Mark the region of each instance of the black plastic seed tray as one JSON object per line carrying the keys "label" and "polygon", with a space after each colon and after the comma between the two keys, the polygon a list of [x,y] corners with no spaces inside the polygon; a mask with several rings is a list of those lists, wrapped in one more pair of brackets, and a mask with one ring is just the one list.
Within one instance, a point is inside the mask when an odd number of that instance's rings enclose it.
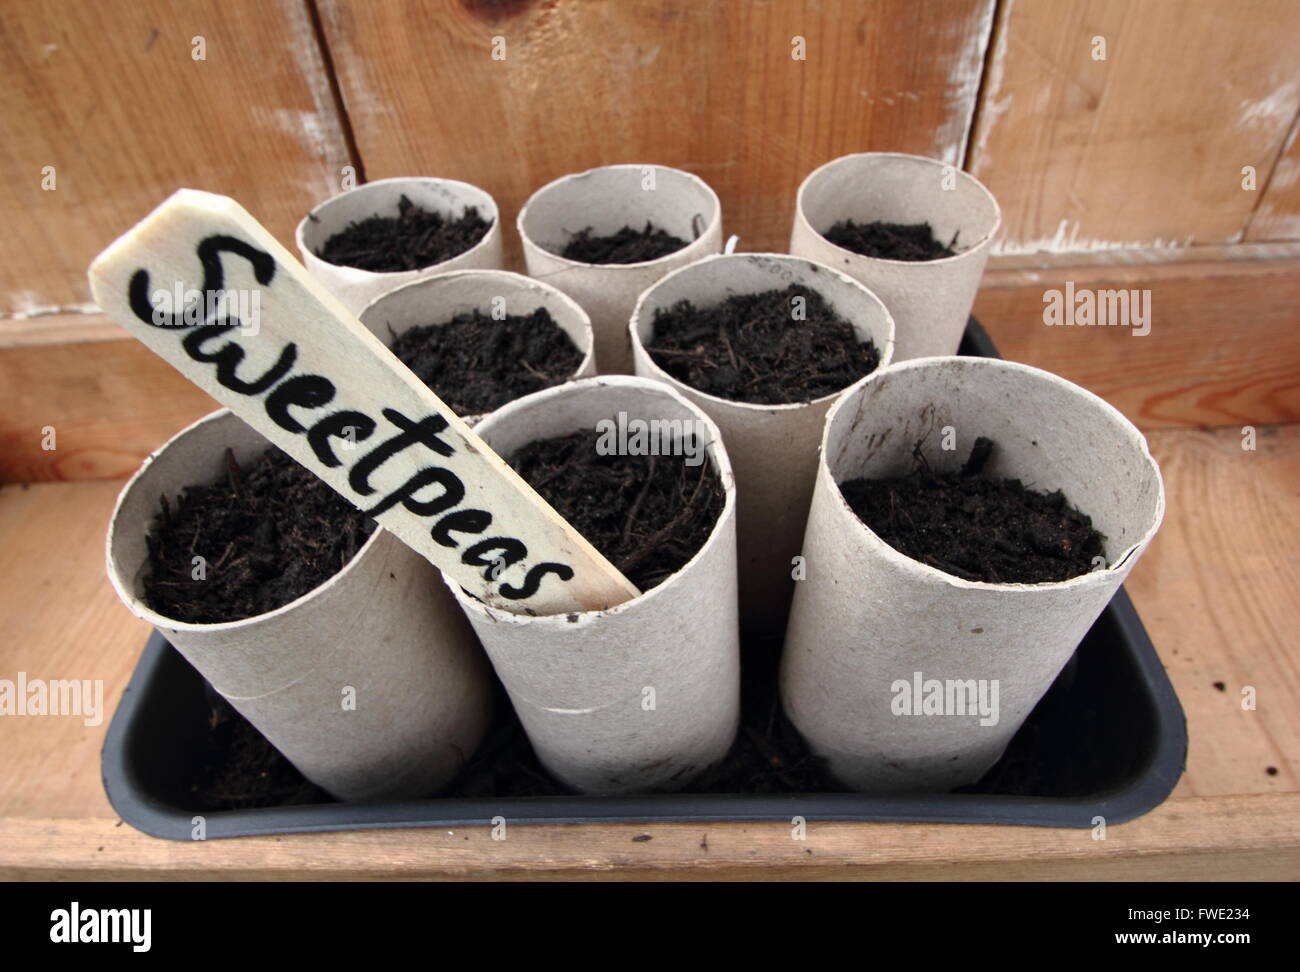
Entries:
{"label": "black plastic seed tray", "polygon": [[[842,792],[702,793],[608,797],[580,796],[477,796],[363,804],[328,801],[232,810],[200,809],[190,787],[200,762],[211,759],[209,691],[200,675],[157,633],[152,634],[110,725],[102,752],[102,773],[109,800],[124,820],[149,835],[176,840],[192,840],[196,816],[201,815],[206,838],[297,832],[404,827],[449,827],[489,823],[498,816],[514,823],[725,821],[788,821],[797,814],[807,820],[947,822],[1089,828],[1100,815],[1109,825],[1137,817],[1163,802],[1183,772],[1187,748],[1186,722],[1179,702],[1128,595],[1120,590],[1014,739],[1000,762],[977,784],[957,793],[874,796]],[[772,652],[746,674],[745,705],[768,705],[776,690]],[[960,353],[996,357],[997,351],[975,319],[970,320]]]}

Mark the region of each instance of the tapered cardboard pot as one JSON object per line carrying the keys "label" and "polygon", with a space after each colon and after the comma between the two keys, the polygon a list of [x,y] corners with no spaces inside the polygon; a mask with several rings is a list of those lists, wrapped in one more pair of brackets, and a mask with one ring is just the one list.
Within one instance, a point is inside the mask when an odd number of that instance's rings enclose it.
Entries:
{"label": "tapered cardboard pot", "polygon": [[733,295],[783,289],[795,283],[819,292],[837,315],[851,323],[859,340],[871,340],[880,354],[880,369],[890,363],[894,342],[894,323],[882,302],[862,285],[840,272],[802,258],[773,254],[736,254],[710,257],[668,275],[640,296],[629,325],[637,374],[666,382],[708,414],[721,430],[736,476],[738,552],[742,622],[747,631],[781,634],[792,593],[817,466],[818,447],[826,414],[839,392],[804,403],[769,405],[738,402],[693,389],[659,367],[646,349],[653,346],[655,314],[685,299],[702,308],[717,305]]}
{"label": "tapered cardboard pot", "polygon": [[633,599],[606,611],[531,617],[492,609],[452,587],[507,690],[539,759],[558,780],[584,793],[615,793],[678,789],[726,754],[736,733],[739,715],[739,673],[735,544],[735,492],[729,461],[715,425],[697,408],[663,384],[625,376],[600,376],[537,392],[501,407],[482,421],[475,431],[504,458],[532,442],[597,429],[601,420],[654,419],[693,423],[708,444],[705,459],[719,476],[725,495],[724,507],[706,543],[677,573]]}
{"label": "tapered cardboard pot", "polygon": [[[568,379],[596,374],[591,322],[585,311],[573,300],[552,286],[517,273],[501,270],[468,270],[440,274],[410,283],[380,296],[366,306],[359,315],[361,322],[391,349],[394,339],[414,327],[443,324],[460,314],[477,311],[487,315],[524,316],[544,307],[557,326],[570,338],[582,357],[578,366]],[[472,427],[484,416],[480,413],[462,416]]]}
{"label": "tapered cardboard pot", "polygon": [[[992,766],[1129,572],[1161,523],[1165,504],[1161,476],[1141,433],[1102,399],[1048,372],[998,359],[939,357],[896,364],[853,386],[829,411],[805,541],[808,577],[796,586],[782,663],[781,691],[786,713],[844,784],[868,792],[940,791],[973,782]],[[957,471],[979,435],[997,443],[985,474],[1019,479],[1038,491],[1058,490],[1104,534],[1105,566],[1059,584],[995,584],[963,580],[905,556],[886,544],[854,514],[838,485],[851,479],[905,475],[912,470],[916,443],[934,472]],[[956,449],[943,451],[944,427],[954,429]]]}
{"label": "tapered cardboard pot", "polygon": [[[633,365],[627,330],[628,319],[640,293],[670,271],[722,250],[721,206],[715,193],[702,179],[681,170],[655,165],[613,165],[565,176],[535,191],[516,219],[529,275],[550,283],[575,299],[590,315],[595,333],[597,369],[601,373],[632,373]],[[688,243],[682,249],[657,259],[631,264],[588,264],[560,256],[574,234],[590,226],[595,235],[610,235],[627,226],[640,230],[649,222]]]}
{"label": "tapered cardboard pot", "polygon": [[[503,267],[499,211],[492,196],[475,186],[452,179],[400,177],[373,181],[323,201],[299,223],[294,237],[305,267],[355,315],[382,293],[417,280],[448,271],[470,269],[495,269]],[[467,207],[477,207],[480,215],[492,225],[473,247],[449,259],[413,271],[377,272],[331,263],[316,255],[328,239],[354,223],[374,216],[395,217],[399,215],[399,201],[403,196],[426,211],[436,211],[451,219],[459,218]]]}
{"label": "tapered cardboard pot", "polygon": [[[993,195],[973,176],[933,159],[897,153],[864,153],[840,157],[813,171],[799,187],[789,252],[833,266],[862,282],[885,302],[896,322],[895,362],[923,356],[954,354],[959,346],[1001,217],[1000,209]],[[930,261],[908,261],[866,257],[832,243],[821,235],[846,218],[857,223],[883,222],[905,224],[929,223],[936,239],[947,246],[956,235],[955,256]]]}
{"label": "tapered cardboard pot", "polygon": [[344,801],[428,796],[450,781],[476,750],[489,718],[490,675],[471,631],[441,583],[441,573],[390,534],[378,527],[350,562],[326,582],[280,609],[238,621],[210,624],[183,623],[154,612],[140,597],[147,563],[146,537],[164,495],[173,500],[183,487],[215,481],[226,471],[226,448],[243,464],[269,447],[265,439],[225,409],[184,429],[149,459],[123,489],[113,515],[107,540],[108,576],[130,611],[154,625],[208,681],[311,781]]}

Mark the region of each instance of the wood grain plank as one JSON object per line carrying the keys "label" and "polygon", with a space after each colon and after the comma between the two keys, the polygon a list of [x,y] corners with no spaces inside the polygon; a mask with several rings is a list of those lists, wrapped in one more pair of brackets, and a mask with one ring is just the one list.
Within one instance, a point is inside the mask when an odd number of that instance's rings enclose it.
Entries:
{"label": "wood grain plank", "polygon": [[1247,241],[1291,241],[1300,239],[1300,138],[1300,114],[1298,114],[1292,126],[1282,151],[1265,184],[1258,186],[1261,197],[1245,235]]}
{"label": "wood grain plank", "polygon": [[[1174,0],[1061,0],[1049,3],[1007,0],[1002,5],[968,165],[997,196],[1004,210],[1004,231],[993,252],[1076,251],[1132,245],[1179,245],[1240,240],[1300,105],[1294,66],[1300,58],[1300,7],[1289,0],[1246,0],[1231,4],[1187,4]],[[1257,190],[1242,189],[1242,167],[1256,168]],[[1094,37],[1106,39],[1105,60],[1093,60]]]}
{"label": "wood grain plank", "polygon": [[[0,238],[0,316],[83,307],[89,298],[84,271],[100,249],[180,185],[234,194],[284,241],[291,242],[294,225],[315,202],[338,191],[341,168],[350,161],[305,0],[189,0],[183,4],[161,0],[14,0],[0,7],[0,86],[5,92],[6,132],[0,148],[0,215],[9,231]],[[55,166],[55,190],[41,188],[44,166]],[[206,42],[206,61],[192,58],[194,37]]]}
{"label": "wood grain plank", "polygon": [[[0,483],[122,478],[131,475],[147,455],[185,426],[220,406],[209,396],[101,315],[64,318],[65,323],[0,321],[0,335],[22,330],[6,348],[0,339]],[[50,343],[36,343],[31,332],[35,327],[49,328]],[[48,428],[54,429],[53,449],[45,449]]]}
{"label": "wood grain plank", "polygon": [[0,651],[0,677],[14,679],[21,670],[31,678],[103,680],[105,710],[98,726],[74,716],[7,716],[0,720],[0,750],[5,771],[0,778],[0,816],[40,814],[81,818],[109,814],[99,775],[99,754],[108,723],[149,631],[149,625],[131,616],[115,597],[104,573],[104,546],[109,516],[121,484],[114,481],[52,486],[0,486],[0,629],[7,633]]}
{"label": "wood grain plank", "polygon": [[[990,282],[1013,285],[985,287],[977,296],[974,313],[984,323],[1004,357],[1041,367],[1074,381],[1108,400],[1144,429],[1190,426],[1234,426],[1300,421],[1300,270],[1294,261],[1271,261],[1244,267],[1239,264],[1188,267],[1155,274],[1149,267],[1056,269],[1002,276]],[[1044,294],[1051,289],[1063,291],[1069,281],[1078,288],[1150,290],[1151,328],[1146,336],[1136,336],[1129,327],[1051,327],[1044,325]]]}
{"label": "wood grain plank", "polygon": [[1108,828],[1105,840],[1093,840],[1091,831],[967,825],[808,823],[805,840],[793,840],[787,823],[507,825],[506,840],[493,840],[490,827],[349,832],[182,843],[150,839],[108,816],[85,819],[0,817],[0,879],[145,880],[244,880],[269,878],[299,880],[447,879],[468,880],[1056,880],[1294,880],[1300,876],[1300,794],[1173,800],[1136,821]]}
{"label": "wood grain plank", "polygon": [[[1300,707],[1300,662],[1294,650],[1300,626],[1300,434],[1300,426],[1257,428],[1254,451],[1245,450],[1240,430],[1150,432],[1150,447],[1162,470],[1169,498],[1164,526],[1126,584],[1156,644],[1193,727],[1187,771],[1176,793],[1183,795],[1300,791]],[[1242,691],[1253,687],[1257,708],[1244,710]]]}
{"label": "wood grain plank", "polygon": [[[797,184],[810,170],[839,154],[875,149],[912,152],[958,162],[962,157],[991,23],[993,0],[888,0],[867,5],[849,0],[800,0],[763,4],[732,0],[545,0],[516,3],[323,0],[320,14],[367,177],[435,175],[468,180],[493,193],[508,224],[530,192],[562,174],[610,163],[653,162],[684,168],[708,180],[722,199],[725,232],[740,234],[745,249],[785,250]],[[794,37],[806,39],[807,60],[792,59]],[[504,37],[505,59],[492,58],[492,38]]]}
{"label": "wood grain plank", "polygon": [[[1148,265],[989,272],[974,307],[1006,357],[1053,370],[1107,398],[1144,429],[1276,423],[1300,420],[1300,260],[1268,260],[1241,263]],[[0,482],[31,482],[124,477],[169,436],[218,405],[101,315],[71,315],[24,321],[0,321]],[[1064,286],[1067,280],[1095,289],[1122,287],[1151,289],[1154,321],[1150,335],[1137,339],[1121,328],[1050,328],[1042,325],[1043,292]],[[41,449],[44,427],[55,427],[57,450]]]}
{"label": "wood grain plank", "polygon": [[[806,844],[790,840],[790,828],[777,824],[515,826],[505,842],[493,841],[485,828],[351,833],[174,844],[145,837],[117,821],[99,786],[98,754],[107,723],[90,728],[77,718],[0,719],[0,877],[173,878],[554,877],[1033,878],[1294,879],[1300,876],[1300,769],[1294,749],[1300,706],[1300,679],[1287,646],[1300,626],[1295,549],[1300,549],[1300,427],[1260,430],[1258,450],[1243,455],[1237,430],[1155,432],[1150,441],[1167,479],[1169,512],[1166,524],[1127,584],[1186,710],[1191,741],[1187,773],[1170,801],[1142,819],[1111,828],[1106,841],[1093,841],[1089,831],[925,825],[811,824]],[[0,676],[103,678],[108,711],[115,706],[146,637],[146,626],[121,607],[103,576],[101,544],[118,483],[92,482],[0,487],[0,631]],[[1245,683],[1257,686],[1259,705],[1253,713],[1240,710],[1237,691]]]}

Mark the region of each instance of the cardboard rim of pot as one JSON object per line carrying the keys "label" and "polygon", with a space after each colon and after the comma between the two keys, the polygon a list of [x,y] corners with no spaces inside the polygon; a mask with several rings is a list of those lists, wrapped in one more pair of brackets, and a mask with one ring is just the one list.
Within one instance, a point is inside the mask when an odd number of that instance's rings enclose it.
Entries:
{"label": "cardboard rim of pot", "polygon": [[[532,193],[516,215],[516,228],[525,249],[534,249],[567,268],[594,269],[616,273],[653,267],[666,261],[678,260],[691,255],[693,249],[703,253],[712,228],[721,226],[721,202],[714,189],[702,178],[684,170],[654,163],[627,163],[595,167],[579,172],[563,175],[540,187]],[[657,173],[669,173],[671,178],[679,178],[692,187],[703,190],[711,206],[711,212],[696,238],[687,242],[686,246],[651,260],[628,263],[611,264],[589,263],[571,259],[543,245],[530,234],[525,225],[531,211],[536,212],[535,203],[544,195],[570,182],[597,177],[602,173],[623,170],[644,170],[652,167]]]}
{"label": "cardboard rim of pot", "polygon": [[[668,578],[649,590],[613,607],[601,610],[559,613],[552,615],[533,615],[510,612],[491,607],[465,594],[458,584],[443,575],[443,580],[464,610],[490,622],[523,625],[543,624],[570,630],[596,622],[602,618],[623,613],[658,597],[664,596],[681,582],[682,575],[708,551],[719,543],[722,532],[719,528],[728,518],[735,516],[736,494],[734,475],[719,428],[706,413],[675,389],[663,382],[637,376],[606,374],[576,380],[526,395],[502,406],[484,419],[484,423],[508,421],[518,412],[546,407],[551,399],[580,393],[597,388],[635,388],[663,396],[674,401],[701,423],[708,437],[705,451],[723,489],[724,504],[707,539],[689,560]],[[490,437],[492,430],[481,425],[475,431]],[[613,418],[618,413],[616,408],[609,417]]]}
{"label": "cardboard rim of pot", "polygon": [[[436,177],[411,177],[407,176],[373,180],[337,194],[317,204],[296,226],[294,240],[304,262],[310,267],[314,262],[360,282],[393,279],[395,287],[401,279],[416,274],[427,274],[429,270],[447,262],[464,259],[484,249],[500,236],[500,211],[494,197],[481,187],[458,180]],[[448,187],[470,199],[463,205],[479,207],[483,216],[491,220],[489,228],[472,247],[443,261],[410,270],[372,271],[328,261],[316,254],[316,245],[323,244],[330,236],[343,230],[352,220],[348,220],[337,226],[332,226],[327,218],[328,210],[337,208],[342,200],[360,200],[381,190],[395,187],[399,184]],[[324,227],[318,231],[324,235],[316,244],[308,243],[308,233],[317,227]],[[375,209],[370,215],[384,215]]]}
{"label": "cardboard rim of pot", "polygon": [[[1162,523],[1166,507],[1163,478],[1145,437],[1120,411],[1097,395],[1053,373],[1028,365],[1003,359],[959,356],[954,355],[916,358],[893,364],[870,375],[849,388],[828,412],[819,446],[818,477],[825,479],[833,490],[837,511],[850,518],[861,540],[875,549],[877,555],[922,582],[969,590],[1024,591],[1065,590],[1106,584],[1114,573],[1123,569],[1135,552],[1146,549]],[[1153,477],[1155,493],[1146,529],[1114,557],[1108,557],[1107,566],[1063,581],[1024,583],[972,581],[952,575],[907,556],[887,543],[858,517],[843,495],[840,482],[831,471],[827,448],[832,428],[842,410],[853,407],[866,388],[874,381],[891,379],[915,371],[954,363],[974,371],[999,370],[1023,375],[1027,381],[1052,385],[1076,395],[1109,420],[1117,433],[1129,439]],[[1089,510],[1080,511],[1092,517]]]}
{"label": "cardboard rim of pot", "polygon": [[[711,255],[671,271],[640,294],[634,307],[628,326],[634,357],[640,351],[653,370],[653,378],[678,390],[722,406],[739,410],[766,413],[779,413],[823,405],[834,400],[856,384],[886,368],[892,360],[896,342],[896,322],[881,298],[858,280],[830,266],[808,258],[789,254],[744,252]],[[679,276],[699,271],[703,267],[722,261],[751,262],[753,258],[771,260],[775,262],[801,264],[832,275],[842,284],[860,292],[874,304],[888,326],[883,348],[876,344],[881,359],[873,371],[838,390],[805,402],[788,402],[769,404],[738,401],[703,391],[681,381],[662,369],[645,347],[640,334],[641,325],[653,330],[653,317],[644,314],[648,303],[663,286]],[[840,313],[842,317],[857,328],[857,322],[849,315]]]}
{"label": "cardboard rim of pot", "polygon": [[[164,615],[149,607],[140,595],[139,588],[148,561],[145,557],[133,575],[128,577],[120,567],[116,546],[120,538],[120,515],[134,492],[142,488],[144,481],[157,458],[177,442],[210,423],[228,420],[239,422],[255,433],[229,409],[222,408],[208,414],[182,429],[149,455],[120,491],[114,506],[106,539],[106,561],[108,577],[118,596],[134,615],[156,627],[171,631],[194,631],[199,632],[232,631],[263,624],[266,620],[288,614],[310,599],[321,596],[352,571],[364,555],[377,541],[384,528],[379,524],[346,565],[323,582],[297,598],[273,610],[234,621],[207,623],[184,622]],[[191,485],[203,485],[201,479]],[[266,447],[273,445],[267,440]]]}
{"label": "cardboard rim of pot", "polygon": [[[510,270],[473,268],[447,271],[405,283],[386,291],[369,301],[356,317],[388,347],[389,339],[375,329],[379,322],[368,320],[380,312],[386,302],[422,289],[433,291],[461,280],[481,280],[486,282],[494,278],[510,290],[500,295],[507,297],[539,294],[563,308],[566,314],[561,318],[552,315],[555,324],[568,335],[582,355],[579,365],[565,381],[594,372],[594,331],[589,315],[576,301],[549,283]],[[431,319],[423,325],[413,324],[403,328],[398,335],[416,326],[443,325],[449,321]],[[529,304],[532,311],[547,304],[540,299]],[[444,316],[448,312],[431,308],[431,312]]]}
{"label": "cardboard rim of pot", "polygon": [[[796,194],[795,223],[837,251],[860,260],[908,268],[939,266],[969,258],[989,247],[1002,225],[1003,217],[1001,207],[993,193],[975,176],[959,167],[929,157],[905,153],[879,152],[864,152],[841,156],[827,162],[810,172],[801,183]],[[992,208],[993,220],[991,227],[973,244],[949,256],[930,260],[911,261],[864,255],[833,243],[808,220],[805,209],[806,195],[818,179],[837,166],[855,163],[865,159],[899,159],[912,161],[922,167],[939,169],[952,168],[958,178],[983,195]]]}

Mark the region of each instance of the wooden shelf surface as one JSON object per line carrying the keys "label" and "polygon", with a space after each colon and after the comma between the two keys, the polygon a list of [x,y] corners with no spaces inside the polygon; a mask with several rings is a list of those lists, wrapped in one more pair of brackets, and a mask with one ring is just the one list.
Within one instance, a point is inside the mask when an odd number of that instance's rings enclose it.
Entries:
{"label": "wooden shelf surface", "polygon": [[[506,841],[492,841],[489,828],[420,829],[233,839],[183,844],[146,837],[118,819],[107,802],[100,779],[99,753],[107,723],[149,631],[120,605],[103,574],[106,523],[120,482],[94,481],[0,486],[0,676],[104,679],[105,723],[90,728],[74,717],[10,716],[0,720],[0,877],[92,878],[542,878],[978,878],[1251,879],[1300,877],[1300,764],[1300,670],[1292,646],[1300,627],[1300,426],[1260,427],[1255,452],[1242,450],[1239,430],[1159,430],[1148,435],[1170,491],[1164,527],[1127,584],[1187,712],[1191,743],[1187,771],[1170,800],[1143,818],[1110,828],[1102,841],[1087,830],[951,825],[812,823],[801,843],[785,824],[553,825],[509,827]],[[1239,705],[1243,686],[1255,686],[1259,706],[1248,712]]]}

